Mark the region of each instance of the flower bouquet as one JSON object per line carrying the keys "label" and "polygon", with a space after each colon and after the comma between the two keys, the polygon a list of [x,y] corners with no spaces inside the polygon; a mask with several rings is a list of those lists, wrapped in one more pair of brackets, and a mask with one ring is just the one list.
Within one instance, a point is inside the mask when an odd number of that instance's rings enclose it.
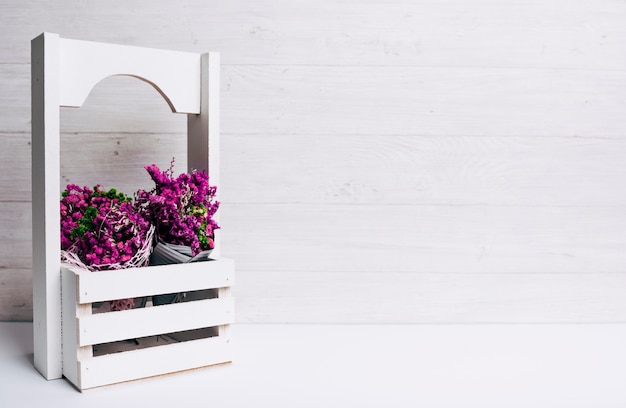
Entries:
{"label": "flower bouquet", "polygon": [[[155,227],[156,242],[150,258],[150,265],[157,265],[203,261],[207,259],[214,247],[214,231],[220,227],[212,217],[219,207],[219,202],[215,200],[216,186],[210,186],[208,174],[203,171],[194,171],[190,173],[183,173],[174,178],[173,171],[174,160],[173,159],[168,170],[162,171],[154,164],[145,167],[156,187],[149,191],[139,190],[136,195],[136,202],[144,210]],[[167,294],[152,297],[155,305],[171,303],[181,299],[182,294]]]}
{"label": "flower bouquet", "polygon": [[[91,189],[70,184],[62,194],[61,205],[61,261],[89,270],[96,271],[207,260],[214,247],[214,231],[220,227],[213,217],[220,204],[215,199],[216,187],[209,185],[208,174],[201,170],[173,177],[173,159],[168,170],[162,171],[154,164],[144,167],[156,185],[151,191],[140,190],[135,193],[134,199],[113,189],[106,191],[99,185]],[[123,299],[109,302],[111,310],[125,310],[133,307],[134,299]],[[157,305],[175,302],[182,294],[153,295],[153,304]]]}
{"label": "flower bouquet", "polygon": [[[134,203],[131,198],[113,189],[105,191],[99,184],[92,189],[70,184],[63,193],[60,205],[61,225],[61,260],[90,271],[100,271],[144,266],[148,264],[151,251],[154,228],[144,211]],[[110,310],[123,310],[132,308],[134,303],[133,298],[110,301]]]}
{"label": "flower bouquet", "polygon": [[[206,259],[214,247],[214,231],[219,228],[213,217],[219,206],[219,202],[215,201],[216,187],[209,185],[209,179],[207,173],[203,171],[197,171],[181,174],[177,177],[173,177],[173,160],[169,169],[162,172],[155,164],[145,167],[156,186],[150,191],[139,190],[136,195],[137,204],[145,211],[156,228],[157,244],[165,244],[184,255],[183,262],[189,262]],[[173,263],[157,259],[151,261],[152,264],[165,263]]]}

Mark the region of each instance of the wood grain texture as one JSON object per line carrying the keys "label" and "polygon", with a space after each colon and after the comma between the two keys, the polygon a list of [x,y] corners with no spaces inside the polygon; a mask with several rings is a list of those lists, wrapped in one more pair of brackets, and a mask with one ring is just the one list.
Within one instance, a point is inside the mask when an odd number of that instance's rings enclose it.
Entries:
{"label": "wood grain texture", "polygon": [[[118,299],[156,295],[177,292],[194,291],[227,287],[234,283],[234,274],[235,268],[232,260],[222,258],[208,262],[197,262],[185,264],[171,264],[112,271],[100,274],[87,272],[78,268],[68,268],[71,272],[79,276],[80,291],[77,301],[82,304]],[[119,285],[125,280],[127,281],[127,285]],[[176,275],[180,279],[172,279]]]}
{"label": "wood grain texture", "polygon": [[471,136],[413,136],[317,135],[306,137],[295,135],[275,135],[260,137],[253,135],[229,135],[223,142],[226,157],[224,161],[222,199],[228,203],[246,203],[250,202],[277,203],[443,205],[574,206],[625,206],[626,192],[623,187],[626,176],[626,138],[587,138]]}
{"label": "wood grain texture", "polygon": [[[340,271],[399,272],[534,273],[569,273],[602,272],[621,273],[626,267],[626,253],[620,250],[626,243],[626,223],[622,207],[494,206],[474,205],[332,205],[298,204],[256,204],[231,204],[222,208],[222,232],[224,256],[237,260],[237,269],[257,271],[312,271],[317,270]],[[30,268],[30,239],[27,226],[17,228],[25,234],[12,237],[13,246],[2,249],[2,268]],[[29,219],[24,213],[30,203],[13,203],[4,207],[5,225],[21,216],[24,222]]]}
{"label": "wood grain texture", "polygon": [[67,39],[63,37],[60,42],[59,56],[60,60],[59,106],[81,107],[94,86],[102,80],[114,75],[128,75],[150,84],[167,102],[172,112],[193,113],[199,115],[201,86],[200,54],[160,49],[155,49],[97,42]]}
{"label": "wood grain texture", "polygon": [[27,63],[29,59],[27,52],[16,45],[45,31],[61,33],[70,38],[163,48],[164,43],[177,50],[199,52],[228,49],[224,56],[224,64],[377,65],[476,66],[559,67],[623,69],[624,55],[620,50],[626,38],[626,7],[619,1],[563,0],[544,1],[540,0],[506,1],[481,0],[463,1],[456,0],[436,1],[429,0],[349,1],[282,0],[269,2],[249,0],[234,2],[183,0],[174,5],[165,1],[130,0],[116,8],[104,3],[86,3],[79,0],[61,1],[30,0],[27,5],[18,0],[4,0],[0,6],[3,23],[0,27],[0,38],[5,38],[0,47],[1,61]]}
{"label": "wood grain texture", "polygon": [[[243,133],[239,126],[256,130],[256,134],[296,134],[300,135],[333,134],[386,135],[426,135],[433,136],[456,135],[492,136],[588,136],[623,137],[624,118],[621,113],[626,89],[626,72],[547,69],[485,68],[359,67],[312,67],[306,66],[254,67],[240,66],[225,70],[224,133]],[[232,100],[240,101],[235,121]],[[245,98],[249,94],[269,95],[263,99]]]}
{"label": "wood grain texture", "polygon": [[[0,201],[0,223],[3,229],[1,239],[3,244],[0,247],[0,269],[5,268],[32,268],[32,257],[31,206],[31,202],[4,202]],[[32,297],[32,292],[27,295]]]}
{"label": "wood grain texture", "polygon": [[[156,307],[149,307],[118,312],[103,313],[92,315],[92,305],[79,299],[95,290],[109,292],[108,298],[115,298],[115,291],[119,289],[120,275],[116,276],[116,286],[106,274],[94,274],[70,268],[62,268],[63,293],[70,293],[63,301],[63,313],[70,318],[63,320],[63,353],[66,358],[63,363],[63,375],[80,390],[93,387],[196,368],[208,365],[224,363],[232,361],[230,339],[222,330],[217,337],[191,339],[178,343],[156,342],[144,348],[95,356],[91,345],[161,334],[177,332],[220,324],[231,324],[234,315],[232,298],[206,299]],[[196,285],[204,278],[197,273],[202,267],[199,263],[186,265],[178,280],[167,279],[173,284]],[[130,276],[127,286],[133,292],[142,293],[141,283],[146,279],[138,280]],[[176,271],[173,264],[161,267],[155,267],[160,281],[164,280],[162,276]],[[148,268],[133,268],[128,275],[146,274]],[[232,262],[226,261],[220,265],[231,265],[226,267],[232,274]],[[220,266],[214,261],[211,266],[215,270]],[[128,370],[118,369],[127,365],[132,368]]]}
{"label": "wood grain texture", "polygon": [[[2,125],[0,129],[0,133],[13,132],[27,133],[30,140],[31,124],[31,96],[30,73],[30,64],[4,64],[0,63],[0,97],[0,105],[2,108]],[[30,56],[30,39],[22,44]]]}
{"label": "wood grain texture", "polygon": [[[233,66],[222,69],[222,134],[259,134],[314,135],[321,134],[400,135],[549,136],[622,137],[625,120],[620,107],[626,103],[626,71],[554,69],[480,68],[288,66]],[[175,114],[167,113],[167,103],[148,85],[131,77],[107,78],[93,90],[84,109],[63,109],[61,121],[65,132],[178,132],[181,128]],[[24,98],[13,101],[12,115],[6,117],[5,131],[23,132],[29,130],[30,100]],[[15,81],[21,87],[28,85],[27,65],[0,65],[7,75],[6,81]],[[249,95],[265,95],[260,99]]]}
{"label": "wood grain texture", "polygon": [[32,268],[10,268],[2,267],[0,270],[0,321],[32,321],[33,314],[32,295]]}
{"label": "wood grain texture", "polygon": [[424,273],[537,273],[623,273],[626,268],[626,253],[620,249],[626,245],[626,220],[623,207],[494,206],[472,205],[330,205],[232,204],[223,208],[223,226],[224,256],[237,260],[237,270],[265,272],[280,271],[297,271],[378,272],[383,276],[387,272]]}
{"label": "wood grain texture", "polygon": [[562,274],[474,274],[470,273],[448,274],[426,273],[317,271],[311,272],[265,272],[261,279],[256,272],[240,271],[235,294],[237,301],[237,318],[239,323],[292,323],[296,313],[301,323],[374,323],[378,324],[451,323],[581,323],[626,322],[626,312],[623,306],[623,294],[626,287],[626,274],[601,274],[595,273],[574,275]]}
{"label": "wood grain texture", "polygon": [[[210,299],[130,310],[123,313],[104,313],[96,314],[80,319],[78,327],[78,345],[83,346],[157,335],[229,324],[233,322],[234,316],[234,300],[230,299]],[[145,324],[148,320],[151,324]]]}
{"label": "wood grain texture", "polygon": [[[79,363],[79,372],[80,382],[76,385],[82,390],[90,388],[155,376],[163,375],[218,364],[230,363],[233,358],[233,348],[228,340],[221,337],[215,337],[151,347],[124,353],[115,353],[90,359],[86,359]],[[120,370],[121,366],[128,367],[128,369]]]}
{"label": "wood grain texture", "polygon": [[[626,276],[622,273],[592,273],[570,274],[523,273],[513,274],[436,273],[312,271],[251,271],[238,268],[238,282],[234,289],[238,323],[367,323],[378,324],[401,323],[566,323],[626,322],[626,316],[623,306],[623,294],[626,287]],[[32,290],[28,270],[11,270],[1,269],[0,283],[4,289],[10,281],[13,297],[3,296],[0,311],[0,320],[30,320],[32,316],[31,298],[23,296],[23,292]]]}
{"label": "wood grain texture", "polygon": [[[0,4],[0,96],[1,125],[0,179],[0,268],[5,284],[0,290],[0,319],[28,319],[30,250],[30,146],[29,58],[24,44],[45,29],[67,37],[196,52],[222,52],[221,179],[223,255],[234,259],[243,276],[235,289],[239,320],[249,322],[543,322],[623,321],[626,234],[625,152],[626,60],[622,45],[626,40],[626,4],[609,0],[525,0],[513,2],[442,0],[343,1],[213,2],[185,0],[174,5],[161,1],[130,0],[121,7],[75,1],[65,3],[9,0]],[[92,91],[83,108],[62,110],[62,183],[101,184],[130,191],[151,185],[141,167],[153,163],[165,168],[174,155],[180,172],[185,168],[186,117],[170,113],[167,103],[148,85],[131,77],[106,78]]]}
{"label": "wood grain texture", "polygon": [[[485,137],[457,136],[424,137],[408,136],[316,135],[308,137],[292,135],[229,135],[224,138],[221,192],[224,203],[273,203],[368,204],[455,204],[593,206],[626,205],[626,191],[622,188],[626,173],[626,138]],[[176,158],[175,171],[186,169],[184,134],[67,133],[62,135],[61,181],[63,189],[67,183],[91,186],[99,183],[106,187],[113,186],[130,194],[140,188],[149,189],[153,185],[142,166],[154,163],[166,169],[172,158]],[[29,154],[29,138],[24,134],[0,134],[10,156],[0,164],[0,171],[9,176],[0,179],[0,199],[4,201],[30,201],[30,163],[15,159]]]}

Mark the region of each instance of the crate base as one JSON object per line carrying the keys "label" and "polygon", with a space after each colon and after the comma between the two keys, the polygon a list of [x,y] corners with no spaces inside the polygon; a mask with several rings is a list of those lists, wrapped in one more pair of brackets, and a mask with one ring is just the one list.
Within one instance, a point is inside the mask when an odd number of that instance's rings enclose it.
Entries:
{"label": "crate base", "polygon": [[149,381],[156,378],[181,375],[201,370],[206,370],[223,366],[227,366],[233,363],[230,361],[226,361],[228,362],[214,364],[195,368],[191,368],[176,372],[161,374],[143,378],[132,379],[126,381],[109,384],[100,385],[89,388],[85,388],[81,389],[74,384],[68,379],[63,375],[63,379],[67,381],[78,391],[82,393],[98,390],[104,389],[108,387],[114,387],[121,384],[125,384],[144,381]]}
{"label": "crate base", "polygon": [[74,383],[71,379],[67,378],[79,391],[127,382],[152,378],[165,375],[178,374],[194,370],[232,363],[231,348],[229,342],[218,338],[210,338],[197,340],[118,353],[95,357],[79,362],[78,373],[78,383]]}
{"label": "crate base", "polygon": [[[217,259],[211,261],[188,264],[135,268],[119,271],[91,272],[74,268],[62,267],[63,345],[63,375],[77,388],[81,390],[179,372],[231,362],[230,325],[234,320],[234,302],[230,292],[234,279],[234,264],[231,260]],[[183,302],[143,307],[122,311],[94,312],[94,305],[109,299],[149,296],[173,292],[183,292],[191,294]]]}

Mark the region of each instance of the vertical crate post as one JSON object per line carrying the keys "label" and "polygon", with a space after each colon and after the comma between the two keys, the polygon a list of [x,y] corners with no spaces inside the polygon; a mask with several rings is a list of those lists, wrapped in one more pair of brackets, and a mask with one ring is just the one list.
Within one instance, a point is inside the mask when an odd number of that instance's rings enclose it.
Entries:
{"label": "vertical crate post", "polygon": [[[164,373],[169,369],[164,367],[143,372],[137,371],[134,376],[86,380],[80,369],[93,363],[92,372],[97,369],[96,358],[90,344],[82,344],[81,323],[106,319],[91,315],[91,301],[86,301],[81,292],[92,279],[90,274],[63,267],[60,261],[60,221],[59,212],[60,174],[60,107],[81,107],[93,87],[104,78],[114,75],[130,75],[151,84],[164,98],[173,112],[187,114],[188,170],[206,170],[214,186],[219,184],[219,53],[202,54],[66,39],[52,33],[44,33],[31,41],[32,83],[32,181],[33,219],[33,288],[34,354],[35,367],[48,379],[60,378],[64,375],[80,388]],[[161,319],[180,311],[191,310],[195,312],[229,314],[229,318],[217,318],[218,335],[205,341],[188,341],[187,347],[199,347],[198,352],[205,345],[222,342],[225,350],[228,343],[228,327],[234,318],[230,288],[233,281],[234,265],[232,261],[219,258],[219,233],[216,231],[214,259],[203,266],[176,265],[171,268],[150,267],[149,273],[143,268],[130,268],[112,287],[128,284],[130,297],[194,290],[213,290],[218,292],[217,300],[209,299],[181,307],[159,306],[157,315],[155,311],[137,313],[129,315]],[[218,356],[185,362],[169,367],[175,371],[228,361],[227,352],[218,352]],[[142,279],[152,281],[152,268],[157,268],[167,274],[161,282],[161,286],[146,294],[139,283]],[[200,275],[215,273],[228,273],[229,281],[220,285],[194,282]],[[109,319],[128,319],[129,314],[110,313]],[[115,290],[99,301],[116,299]],[[121,364],[132,364],[130,354],[121,360]],[[190,322],[188,329],[196,328],[199,322]],[[127,282],[129,275],[140,281]],[[109,275],[107,270],[92,275]],[[178,280],[182,281],[182,286],[170,283]],[[220,310],[224,305],[228,305],[228,311]],[[149,320],[147,327],[154,327]],[[184,352],[179,358],[186,359]]]}
{"label": "vertical crate post", "polygon": [[57,34],[44,33],[32,40],[31,47],[31,57],[32,171],[32,239],[33,261],[33,307],[34,361],[35,367],[48,379],[61,378],[62,370],[61,337],[60,258],[60,218],[58,212],[58,196],[60,189],[60,132],[59,92],[60,38]]}

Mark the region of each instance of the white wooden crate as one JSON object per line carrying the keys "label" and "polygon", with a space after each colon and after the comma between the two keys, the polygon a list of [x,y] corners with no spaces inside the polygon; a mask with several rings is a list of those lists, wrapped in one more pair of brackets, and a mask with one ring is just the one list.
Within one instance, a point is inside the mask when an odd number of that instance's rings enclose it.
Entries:
{"label": "white wooden crate", "polygon": [[[66,377],[81,390],[88,388],[226,362],[230,361],[228,327],[235,317],[229,288],[233,284],[234,262],[220,258],[219,231],[215,236],[214,261],[129,269],[118,271],[92,272],[61,265],[59,252],[60,136],[59,107],[80,107],[95,84],[111,75],[128,75],[151,84],[164,98],[174,113],[187,115],[187,171],[204,170],[209,174],[212,184],[219,187],[219,109],[220,59],[218,53],[193,53],[66,39],[54,33],[43,33],[31,42],[33,226],[33,282],[34,366],[48,379]],[[207,294],[207,290],[214,298],[203,297],[184,303],[97,314],[91,312],[94,303],[112,300],[184,292]],[[124,351],[106,355],[106,350],[121,350],[118,344],[139,339],[139,347],[123,347]],[[147,163],[138,163],[139,168]]]}
{"label": "white wooden crate", "polygon": [[[114,271],[92,272],[67,265],[62,265],[62,291],[63,375],[80,390],[121,382],[230,362],[231,352],[229,325],[234,319],[234,303],[229,290],[234,281],[234,261],[227,259],[216,259],[204,262],[145,267]],[[150,306],[123,311],[92,313],[94,303],[133,297],[137,298],[169,293],[203,291],[215,288],[215,296],[159,306]]]}

